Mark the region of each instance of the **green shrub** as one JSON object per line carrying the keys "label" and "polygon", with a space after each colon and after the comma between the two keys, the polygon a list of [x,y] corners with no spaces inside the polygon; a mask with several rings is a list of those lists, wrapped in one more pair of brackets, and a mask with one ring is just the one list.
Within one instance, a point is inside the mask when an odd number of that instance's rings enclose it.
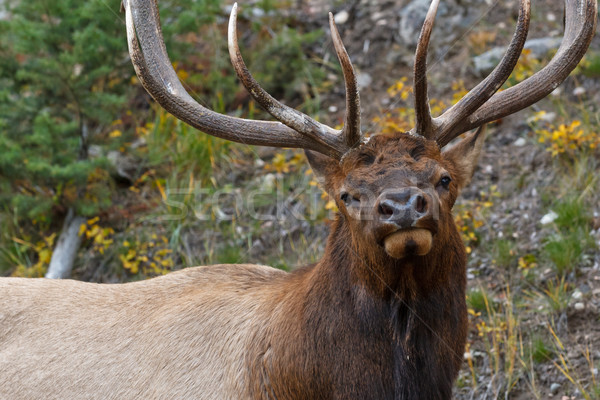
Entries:
{"label": "green shrub", "polygon": [[580,197],[571,196],[555,202],[552,208],[557,215],[555,222],[556,232],[547,238],[543,247],[543,251],[546,256],[554,265],[559,275],[563,275],[574,270],[582,260],[585,253],[595,247],[595,242],[590,233],[590,224],[591,218],[589,214],[589,209]]}
{"label": "green shrub", "polygon": [[50,223],[54,214],[73,207],[79,215],[93,215],[110,204],[111,187],[108,162],[102,157],[88,158],[89,144],[101,143],[106,140],[103,130],[115,117],[125,100],[124,96],[131,69],[123,63],[127,51],[122,36],[122,24],[115,14],[120,6],[115,0],[111,8],[102,0],[81,2],[73,0],[54,2],[32,0],[8,2],[4,5],[11,15],[9,19],[0,21],[0,128],[0,178],[3,187],[11,187],[0,196],[0,204],[13,210],[19,217]]}

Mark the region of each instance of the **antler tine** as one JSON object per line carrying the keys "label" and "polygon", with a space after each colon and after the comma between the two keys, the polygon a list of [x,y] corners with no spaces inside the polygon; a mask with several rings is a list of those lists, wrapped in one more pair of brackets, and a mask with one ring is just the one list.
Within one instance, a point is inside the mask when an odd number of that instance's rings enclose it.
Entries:
{"label": "antler tine", "polygon": [[433,0],[426,16],[420,35],[415,55],[414,72],[414,81],[413,85],[416,123],[415,127],[412,132],[423,136],[432,140],[434,132],[434,122],[431,116],[429,104],[427,82],[427,56],[430,38],[439,4],[439,0]]}
{"label": "antler tine", "polygon": [[588,48],[596,29],[597,15],[597,0],[565,0],[566,15],[565,34],[562,42],[556,54],[547,66],[526,80],[508,89],[493,95],[490,100],[452,129],[442,133],[437,139],[439,145],[443,146],[461,133],[475,128],[484,124],[504,117],[519,111],[537,102],[549,94],[561,84],[578,64],[583,57]]}
{"label": "antler tine", "polygon": [[438,118],[435,118],[436,132],[436,138],[441,137],[446,141],[453,139],[443,132],[451,131],[468,116],[474,112],[493,96],[510,76],[518,61],[527,37],[529,29],[530,15],[530,0],[520,0],[520,5],[518,21],[515,32],[508,48],[504,56],[500,62],[490,75],[474,88],[457,103]]}
{"label": "antler tine", "polygon": [[129,51],[137,74],[143,86],[154,99],[164,108],[179,119],[208,134],[233,141],[253,145],[301,148],[313,150],[337,159],[342,157],[348,149],[347,145],[329,129],[321,128],[324,132],[317,138],[308,136],[277,122],[246,120],[216,113],[197,103],[184,89],[175,72],[168,57],[162,36],[156,0],[123,0],[122,5],[125,10]]}
{"label": "antler tine", "polygon": [[362,140],[360,106],[360,99],[355,72],[338,30],[332,13],[330,11],[329,16],[330,29],[335,50],[342,69],[345,84],[346,96],[346,108],[344,126],[342,132],[344,138],[347,145],[352,148],[360,144]]}
{"label": "antler tine", "polygon": [[237,34],[237,3],[235,3],[232,8],[229,21],[228,32],[228,45],[230,57],[233,66],[239,79],[248,91],[259,104],[276,119],[285,125],[302,134],[316,141],[326,143],[345,153],[349,148],[340,134],[341,132],[320,123],[308,116],[279,102],[264,90],[253,77],[246,66],[241,54],[238,43]]}

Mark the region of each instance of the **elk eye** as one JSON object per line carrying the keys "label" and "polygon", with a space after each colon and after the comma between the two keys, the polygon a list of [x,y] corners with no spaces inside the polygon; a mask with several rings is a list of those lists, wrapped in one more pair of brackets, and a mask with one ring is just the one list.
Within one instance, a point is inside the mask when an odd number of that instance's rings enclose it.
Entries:
{"label": "elk eye", "polygon": [[364,165],[370,165],[374,163],[375,159],[375,155],[374,155],[370,153],[361,153],[359,156],[359,163],[363,164]]}
{"label": "elk eye", "polygon": [[347,206],[349,206],[353,204],[354,203],[360,203],[360,200],[355,197],[351,196],[349,193],[345,192],[341,194],[340,198],[344,203]]}
{"label": "elk eye", "polygon": [[452,180],[449,176],[443,176],[440,180],[438,184],[438,186],[440,186],[447,190],[449,189],[449,186]]}

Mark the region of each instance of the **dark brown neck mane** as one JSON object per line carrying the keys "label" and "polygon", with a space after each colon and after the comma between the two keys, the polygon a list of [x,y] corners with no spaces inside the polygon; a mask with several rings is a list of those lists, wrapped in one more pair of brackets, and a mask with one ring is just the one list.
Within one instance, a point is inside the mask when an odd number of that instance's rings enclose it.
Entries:
{"label": "dark brown neck mane", "polygon": [[384,255],[379,259],[372,254],[365,254],[355,248],[346,220],[340,215],[332,225],[324,258],[318,263],[298,270],[291,274],[280,304],[281,310],[273,310],[273,334],[266,338],[248,358],[251,381],[255,383],[251,398],[302,399],[355,398],[360,399],[450,399],[454,380],[461,365],[466,337],[465,270],[466,257],[460,237],[451,219],[443,224],[446,228],[437,234],[450,237],[449,243],[434,248],[428,256],[396,261]]}

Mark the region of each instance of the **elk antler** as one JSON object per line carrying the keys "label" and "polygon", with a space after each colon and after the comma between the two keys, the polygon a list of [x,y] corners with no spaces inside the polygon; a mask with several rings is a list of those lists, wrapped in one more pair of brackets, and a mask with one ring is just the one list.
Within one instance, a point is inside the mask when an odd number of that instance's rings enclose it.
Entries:
{"label": "elk antler", "polygon": [[422,135],[429,139],[435,139],[442,148],[460,134],[487,123],[517,112],[537,102],[546,96],[567,78],[569,74],[577,65],[585,53],[595,32],[597,15],[597,0],[565,0],[566,16],[565,35],[557,53],[545,68],[519,84],[501,92],[496,93],[512,72],[517,63],[528,33],[530,14],[530,0],[520,0],[520,10],[516,31],[505,55],[491,74],[451,108],[437,118],[431,117],[427,96],[426,65],[427,48],[439,0],[433,0],[426,18],[418,44],[415,60],[415,80],[414,87],[415,97],[416,127],[410,132]]}
{"label": "elk antler", "polygon": [[362,134],[360,124],[360,98],[355,73],[348,54],[345,48],[335,23],[333,14],[330,11],[329,15],[330,29],[335,50],[342,69],[345,84],[346,94],[346,111],[343,132],[346,142],[349,146],[353,147],[362,142]]}
{"label": "elk antler", "polygon": [[359,104],[353,69],[336,30],[332,29],[334,44],[344,72],[347,96],[346,126],[339,131],[322,124],[307,116],[278,102],[264,91],[252,77],[243,63],[237,44],[235,24],[237,11],[237,3],[232,10],[229,27],[229,48],[233,64],[240,79],[260,105],[281,122],[257,121],[238,118],[216,113],[204,107],[195,101],[183,87],[176,74],[168,57],[161,31],[157,0],[123,0],[122,7],[126,13],[126,20],[129,51],[136,72],[143,86],[154,99],[164,108],[179,119],[208,134],[229,140],[247,144],[310,149],[340,160],[347,151],[361,143]]}
{"label": "elk antler", "polygon": [[417,46],[414,65],[414,80],[413,84],[415,117],[416,121],[414,131],[419,134],[431,140],[431,135],[433,131],[433,122],[430,111],[427,86],[427,79],[426,74],[427,70],[427,66],[426,62],[429,42],[435,18],[439,4],[439,0],[433,0],[426,16],[421,32]]}
{"label": "elk antler", "polygon": [[228,44],[231,61],[239,79],[256,101],[276,119],[296,131],[319,140],[320,133],[324,131],[334,134],[341,134],[346,144],[351,148],[359,144],[361,140],[360,125],[360,106],[356,80],[353,68],[336,27],[331,12],[330,16],[330,26],[335,49],[342,67],[346,88],[347,106],[344,130],[336,131],[293,109],[280,103],[264,90],[251,75],[244,62],[238,45],[237,34],[237,3],[235,3],[231,11],[228,30]]}

